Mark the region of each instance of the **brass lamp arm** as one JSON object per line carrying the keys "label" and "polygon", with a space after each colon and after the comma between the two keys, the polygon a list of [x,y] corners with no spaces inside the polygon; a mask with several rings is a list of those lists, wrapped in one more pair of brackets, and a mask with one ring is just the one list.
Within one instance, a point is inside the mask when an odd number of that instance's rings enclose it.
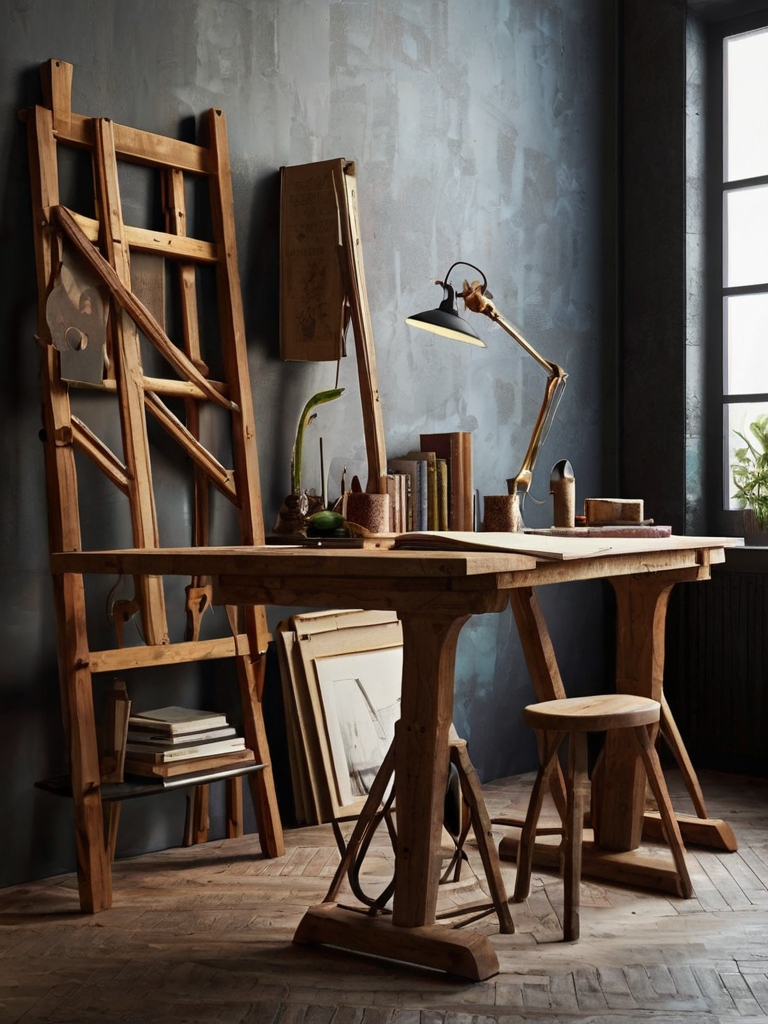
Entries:
{"label": "brass lamp arm", "polygon": [[504,318],[484,289],[484,285],[476,280],[471,286],[465,279],[463,290],[458,295],[464,300],[465,308],[477,313],[482,313],[505,330],[527,353],[533,357],[548,374],[560,377],[567,377],[566,373],[556,364],[549,361],[539,354],[533,347],[519,332],[516,327]]}
{"label": "brass lamp arm", "polygon": [[537,417],[528,447],[518,474],[507,482],[509,494],[514,494],[519,491],[526,492],[530,489],[531,480],[537,456],[552,423],[561,396],[565,386],[567,375],[559,366],[552,364],[559,373],[548,376],[544,398]]}
{"label": "brass lamp arm", "polygon": [[471,285],[464,280],[464,287],[461,293],[466,308],[474,312],[483,314],[496,323],[508,334],[547,372],[548,377],[544,396],[520,470],[515,477],[507,481],[509,493],[525,492],[529,490],[536,459],[554,417],[568,375],[559,365],[548,360],[539,354],[511,323],[503,317],[485,291],[485,283],[475,281]]}

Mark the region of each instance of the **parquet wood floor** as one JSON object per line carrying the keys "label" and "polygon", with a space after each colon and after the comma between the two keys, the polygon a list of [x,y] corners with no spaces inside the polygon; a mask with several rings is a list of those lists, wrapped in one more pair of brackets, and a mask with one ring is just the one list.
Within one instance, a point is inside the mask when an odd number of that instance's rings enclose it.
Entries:
{"label": "parquet wood floor", "polygon": [[[489,1024],[652,1021],[658,1024],[768,1022],[768,781],[702,774],[710,814],[729,820],[740,844],[739,852],[726,855],[689,847],[689,861],[697,897],[688,901],[591,882],[582,883],[581,940],[570,944],[554,941],[562,904],[562,885],[555,875],[535,873],[528,903],[512,906],[517,933],[502,937],[492,916],[475,926],[490,934],[500,960],[500,974],[481,984],[464,983],[433,973],[351,956],[334,950],[292,946],[291,937],[304,908],[321,900],[338,859],[330,825],[289,831],[285,858],[262,860],[255,836],[120,860],[115,866],[114,908],[97,916],[79,915],[75,876],[62,876],[0,891],[0,1024],[208,1024]],[[492,815],[524,811],[532,774],[487,784],[483,789]],[[366,882],[375,893],[391,868],[392,855],[383,841],[368,858]],[[441,905],[459,904],[478,897],[478,884],[470,869],[460,883],[441,887]],[[668,774],[677,809],[690,810],[675,773]],[[514,883],[514,864],[503,865],[509,892]],[[479,873],[478,857],[470,849],[470,865]]]}

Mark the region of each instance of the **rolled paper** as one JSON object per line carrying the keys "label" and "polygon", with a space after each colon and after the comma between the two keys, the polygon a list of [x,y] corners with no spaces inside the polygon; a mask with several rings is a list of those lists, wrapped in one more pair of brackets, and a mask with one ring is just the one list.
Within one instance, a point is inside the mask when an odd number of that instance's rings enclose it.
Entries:
{"label": "rolled paper", "polygon": [[361,526],[370,532],[378,534],[390,532],[390,508],[391,500],[389,494],[376,494],[351,491],[346,496],[346,520]]}

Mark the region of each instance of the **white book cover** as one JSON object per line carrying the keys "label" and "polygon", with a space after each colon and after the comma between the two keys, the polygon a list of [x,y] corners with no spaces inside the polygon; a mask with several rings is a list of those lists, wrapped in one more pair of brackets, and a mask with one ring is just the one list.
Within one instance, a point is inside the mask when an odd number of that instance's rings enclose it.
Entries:
{"label": "white book cover", "polygon": [[190,745],[161,750],[148,749],[145,745],[129,743],[126,746],[126,753],[140,760],[145,760],[157,764],[213,756],[245,749],[245,740],[241,737],[234,737],[215,742],[196,745]]}
{"label": "white book cover", "polygon": [[175,735],[157,732],[143,728],[133,728],[129,729],[127,738],[128,742],[165,749],[182,745],[197,744],[204,744],[236,736],[236,729],[232,726],[228,726]]}
{"label": "white book cover", "polygon": [[195,732],[205,728],[223,727],[228,725],[226,716],[220,713],[177,706],[170,706],[136,713],[129,718],[129,726],[143,728],[154,727],[157,731],[175,734]]}

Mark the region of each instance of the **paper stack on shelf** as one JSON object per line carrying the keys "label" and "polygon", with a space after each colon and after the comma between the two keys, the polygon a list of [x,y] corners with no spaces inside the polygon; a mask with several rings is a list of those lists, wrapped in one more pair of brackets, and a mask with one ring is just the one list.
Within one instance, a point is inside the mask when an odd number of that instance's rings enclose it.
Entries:
{"label": "paper stack on shelf", "polygon": [[130,718],[127,737],[125,771],[130,774],[153,778],[174,778],[184,775],[247,766],[255,761],[253,752],[247,749],[244,740],[228,722],[224,714],[175,706],[171,706],[133,714]]}

